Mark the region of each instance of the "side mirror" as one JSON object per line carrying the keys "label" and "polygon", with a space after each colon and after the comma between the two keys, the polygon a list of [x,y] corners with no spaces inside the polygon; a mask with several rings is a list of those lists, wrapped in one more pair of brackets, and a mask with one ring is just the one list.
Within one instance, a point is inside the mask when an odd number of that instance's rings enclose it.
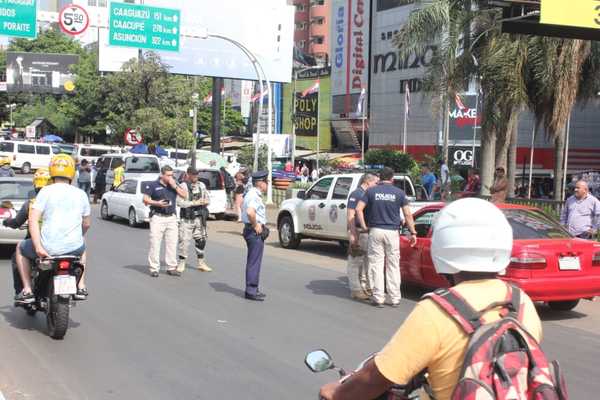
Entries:
{"label": "side mirror", "polygon": [[316,350],[307,354],[305,358],[305,363],[310,370],[316,373],[321,372],[335,368],[332,358],[325,350]]}
{"label": "side mirror", "polygon": [[305,190],[301,190],[297,192],[297,198],[300,199],[305,199],[306,195],[306,191]]}

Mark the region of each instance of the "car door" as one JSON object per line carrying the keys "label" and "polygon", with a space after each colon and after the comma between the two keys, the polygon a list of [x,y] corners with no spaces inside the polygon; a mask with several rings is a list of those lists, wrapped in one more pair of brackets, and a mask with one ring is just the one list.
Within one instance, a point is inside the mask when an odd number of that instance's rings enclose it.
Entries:
{"label": "car door", "polygon": [[126,180],[114,190],[114,193],[112,199],[112,213],[120,217],[126,218],[128,211],[128,196],[127,192],[130,185],[131,187],[132,181],[130,180]]}
{"label": "car door", "polygon": [[437,273],[434,266],[431,254],[432,224],[435,217],[439,211],[439,209],[425,211],[420,222],[422,224],[418,229],[416,225],[418,235],[424,234],[427,229],[427,233],[423,238],[419,238],[419,246],[421,250],[421,271],[425,286],[432,288],[440,288],[449,286],[448,281],[442,276]]}
{"label": "car door", "polygon": [[28,164],[30,168],[32,168],[35,160],[35,147],[33,144],[23,143],[19,143],[17,146],[16,164],[17,168],[23,168],[23,164]]}
{"label": "car door", "polygon": [[36,148],[36,156],[33,164],[32,165],[32,169],[37,169],[50,164],[51,158],[51,150],[49,145],[41,145],[39,144],[35,146]]}
{"label": "car door", "polygon": [[136,209],[136,202],[137,204],[136,197],[137,189],[139,185],[138,180],[132,179],[123,182],[124,184],[127,183],[127,184],[123,189],[122,196],[123,194],[123,204],[125,215],[129,216],[129,210],[132,206]]}
{"label": "car door", "polygon": [[326,208],[327,200],[335,177],[323,177],[314,184],[306,193],[305,198],[300,205],[298,209],[299,219],[300,225],[299,229],[306,234],[317,236],[321,236],[325,235],[325,231],[328,218],[328,211]]}
{"label": "car door", "polygon": [[348,198],[353,186],[354,178],[341,176],[336,178],[331,195],[327,203],[326,207],[328,211],[328,216],[327,231],[331,236],[342,239],[347,239],[347,204]]}
{"label": "car door", "polygon": [[408,281],[420,283],[427,285],[428,283],[425,272],[427,268],[424,266],[424,262],[427,262],[427,256],[431,262],[431,256],[424,254],[429,252],[431,245],[430,229],[432,224],[433,219],[439,210],[433,209],[418,212],[414,217],[415,225],[415,229],[417,233],[417,244],[413,247],[410,246],[410,242],[408,236],[408,228],[404,228],[400,240],[401,254],[400,269],[401,267],[402,278]]}

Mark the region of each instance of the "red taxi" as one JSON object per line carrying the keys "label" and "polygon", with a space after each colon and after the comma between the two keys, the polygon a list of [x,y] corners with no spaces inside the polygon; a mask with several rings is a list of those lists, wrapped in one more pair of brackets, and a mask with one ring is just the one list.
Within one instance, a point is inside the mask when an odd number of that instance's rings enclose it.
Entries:
{"label": "red taxi", "polygon": [[[600,243],[593,241],[574,238],[559,224],[540,210],[535,208],[505,204],[498,205],[512,227],[514,240],[511,261],[506,271],[500,278],[518,285],[535,301],[546,302],[551,308],[564,311],[573,309],[581,299],[591,299],[600,295]],[[436,273],[431,256],[432,223],[436,214],[443,208],[444,204],[440,203],[422,208],[413,215],[418,238],[418,244],[412,249],[406,236],[402,235],[400,240],[401,252],[401,273],[403,281],[430,288],[449,287],[445,278]]]}

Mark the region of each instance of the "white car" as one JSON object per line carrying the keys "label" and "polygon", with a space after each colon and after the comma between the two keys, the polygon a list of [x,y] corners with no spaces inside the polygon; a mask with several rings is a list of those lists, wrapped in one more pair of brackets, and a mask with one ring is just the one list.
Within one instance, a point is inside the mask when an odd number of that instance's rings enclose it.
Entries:
{"label": "white car", "polygon": [[153,180],[148,180],[142,179],[125,179],[118,187],[111,191],[104,193],[102,197],[100,213],[102,219],[109,220],[114,217],[118,217],[127,219],[130,226],[135,227],[141,224],[149,222],[150,208],[143,203],[143,188]]}
{"label": "white car", "polygon": [[8,209],[0,208],[0,244],[8,244],[12,245],[16,244],[21,240],[25,238],[27,226],[26,224],[18,229],[14,229],[4,226],[1,222],[5,219],[14,217],[21,208],[25,201],[34,196],[34,187],[30,178],[0,178],[0,202],[9,201],[12,203],[13,209]]}
{"label": "white car", "polygon": [[[332,175],[323,177],[316,182],[306,191],[299,191],[297,198],[285,200],[280,207],[277,220],[280,245],[285,248],[297,248],[303,238],[330,240],[337,240],[345,245],[347,241],[347,202],[350,193],[356,189],[362,175],[357,173]],[[407,175],[395,175],[394,180],[394,185],[404,190],[411,205],[411,209],[414,213],[420,206],[414,202],[415,190],[411,178]]]}
{"label": "white car", "polygon": [[[199,177],[199,181],[203,182],[208,190],[209,194],[210,203],[208,207],[209,213],[215,216],[216,219],[224,219],[227,206],[227,195],[224,184],[224,179],[219,169],[213,168],[208,168],[198,167]],[[183,179],[187,168],[179,167],[175,167],[175,177],[180,183]]]}

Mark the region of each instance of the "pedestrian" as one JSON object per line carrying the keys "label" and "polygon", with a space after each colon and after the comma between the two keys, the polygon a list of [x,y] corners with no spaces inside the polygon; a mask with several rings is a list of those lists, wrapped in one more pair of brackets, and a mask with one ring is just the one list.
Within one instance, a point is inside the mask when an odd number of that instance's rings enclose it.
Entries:
{"label": "pedestrian", "polygon": [[494,181],[493,185],[489,188],[491,195],[491,202],[496,204],[505,202],[507,195],[508,181],[505,176],[505,171],[503,167],[499,167],[495,169]]}
{"label": "pedestrian", "polygon": [[432,193],[437,180],[435,176],[432,172],[430,167],[427,163],[422,166],[422,171],[421,182],[427,194],[428,199],[431,199]]}
{"label": "pedestrian", "polygon": [[79,189],[83,190],[89,198],[91,190],[91,168],[87,160],[83,159],[80,164],[78,171],[78,181],[77,181]]}
{"label": "pedestrian", "polygon": [[11,167],[11,162],[9,157],[0,157],[0,177],[12,177],[16,176],[14,171]]}
{"label": "pedestrian", "polygon": [[290,173],[294,171],[294,168],[292,163],[291,160],[288,160],[285,165],[284,167],[284,171],[288,173]]}
{"label": "pedestrian", "polygon": [[367,189],[376,185],[379,177],[369,173],[365,173],[361,178],[357,189],[352,192],[348,198],[347,213],[347,227],[349,238],[349,242],[347,268],[347,272],[350,290],[352,298],[358,300],[366,300],[370,298],[371,292],[368,276],[368,260],[367,256],[368,246],[368,231],[362,230],[355,211],[357,204],[365,196]]}
{"label": "pedestrian", "polygon": [[308,168],[304,167],[301,170],[300,181],[303,183],[308,183],[309,181],[309,172]]}
{"label": "pedestrian", "polygon": [[314,168],[311,172],[311,180],[312,182],[316,182],[319,178],[319,172],[318,168]]}
{"label": "pedestrian", "polygon": [[450,172],[445,160],[441,159],[438,163],[440,170],[440,180],[439,187],[441,199],[443,201],[450,200],[448,199],[450,192]]}
{"label": "pedestrian", "polygon": [[207,238],[207,222],[209,213],[207,207],[210,203],[208,191],[204,183],[198,180],[198,172],[193,166],[187,169],[185,184],[187,191],[187,198],[177,197],[177,204],[180,209],[179,236],[179,262],[176,271],[169,273],[172,275],[180,276],[185,270],[189,246],[193,239],[197,257],[197,269],[204,272],[209,272],[213,270],[205,263],[205,249]]}
{"label": "pedestrian", "polygon": [[115,174],[114,170],[109,167],[106,169],[105,178],[105,192],[109,192],[113,189],[114,185],[115,178]]}
{"label": "pedestrian", "polygon": [[247,183],[247,178],[242,172],[238,172],[235,176],[235,182],[236,186],[234,192],[234,205],[236,213],[238,217],[238,222],[242,221],[241,217],[242,211],[241,213],[241,208],[243,201],[243,196],[245,191],[245,187]]}
{"label": "pedestrian", "polygon": [[480,191],[481,187],[480,177],[477,169],[473,168],[470,168],[468,172],[467,184],[466,185],[464,190],[465,192],[477,194]]}
{"label": "pedestrian", "polygon": [[401,298],[400,285],[400,231],[402,224],[401,211],[404,215],[404,219],[411,235],[410,242],[412,246],[416,245],[416,232],[412,215],[405,192],[393,185],[394,170],[386,166],[380,173],[380,182],[375,186],[367,190],[365,194],[356,207],[356,211],[362,230],[369,231],[368,248],[369,280],[372,291],[372,305],[379,307],[383,307],[385,300],[385,288],[386,288],[392,307],[398,306]]}
{"label": "pedestrian", "polygon": [[106,169],[102,168],[97,168],[97,172],[95,178],[95,183],[93,203],[97,204],[98,200],[102,198],[106,188]]}
{"label": "pedestrian", "polygon": [[233,200],[232,195],[234,191],[235,187],[235,182],[233,178],[225,168],[226,167],[220,167],[220,172],[222,176],[226,192],[227,204],[227,209],[233,209]]}
{"label": "pedestrian", "polygon": [[242,218],[244,225],[243,234],[248,250],[246,266],[246,279],[245,298],[249,300],[258,301],[264,301],[266,295],[259,291],[259,283],[260,273],[264,249],[264,243],[269,234],[269,230],[266,226],[266,208],[261,197],[267,191],[268,185],[267,181],[268,177],[268,172],[264,171],[258,171],[252,174],[253,187],[245,194],[242,209]]}
{"label": "pedestrian", "polygon": [[591,239],[596,235],[599,226],[600,206],[600,201],[589,192],[589,187],[586,181],[580,180],[575,184],[574,195],[567,199],[561,213],[560,222],[568,230],[571,235],[584,239]]}
{"label": "pedestrian", "polygon": [[150,272],[151,277],[158,277],[160,269],[160,253],[161,245],[164,238],[165,246],[165,259],[167,266],[167,272],[172,274],[177,268],[178,223],[176,213],[176,203],[177,197],[187,198],[187,191],[184,186],[178,184],[173,175],[173,170],[171,166],[166,165],[161,168],[161,173],[158,179],[146,185],[144,189],[144,204],[150,207],[150,246],[148,259]]}

